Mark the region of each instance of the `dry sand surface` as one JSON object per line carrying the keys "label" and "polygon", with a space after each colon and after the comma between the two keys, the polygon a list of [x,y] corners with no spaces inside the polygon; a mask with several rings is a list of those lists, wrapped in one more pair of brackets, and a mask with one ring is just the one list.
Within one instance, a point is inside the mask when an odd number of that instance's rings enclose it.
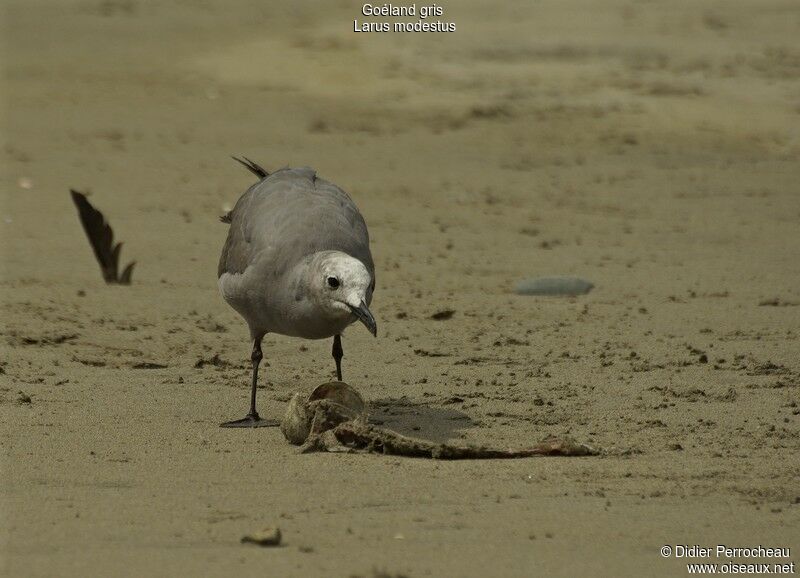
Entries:
{"label": "dry sand surface", "polygon": [[[3,4],[2,265],[0,567],[6,576],[387,576],[686,575],[685,561],[659,556],[662,544],[793,547],[792,560],[800,562],[800,16],[796,0],[706,1],[702,2],[558,0],[447,3],[442,19],[459,27],[451,34],[354,34],[359,2],[72,0],[11,0]],[[227,229],[217,218],[254,179],[227,156],[242,153],[270,168],[308,164],[352,194],[370,226],[379,282],[372,308],[380,324],[376,341],[359,324],[345,334],[344,373],[389,428],[428,439],[518,447],[563,434],[604,449],[600,457],[448,462],[369,455],[298,454],[277,429],[224,430],[217,424],[247,411],[249,347],[245,324],[216,293],[216,263]],[[267,336],[260,409],[266,417],[280,417],[292,392],[331,379],[330,342]],[[69,186],[88,191],[125,243],[122,258],[138,261],[130,287],[104,285],[68,195]],[[573,299],[514,295],[517,280],[544,275],[576,275],[595,283],[593,292]],[[283,547],[240,545],[241,536],[266,526],[281,527]],[[455,312],[449,320],[430,318],[445,308]]]}

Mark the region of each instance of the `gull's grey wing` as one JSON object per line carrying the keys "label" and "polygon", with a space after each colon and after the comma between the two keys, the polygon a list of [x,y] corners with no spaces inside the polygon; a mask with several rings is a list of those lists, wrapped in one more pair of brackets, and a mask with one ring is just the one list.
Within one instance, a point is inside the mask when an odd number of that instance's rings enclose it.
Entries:
{"label": "gull's grey wing", "polygon": [[369,247],[369,239],[366,223],[350,197],[337,186],[317,177],[314,170],[307,168],[279,170],[254,185],[243,194],[232,211],[229,233],[219,262],[218,275],[242,273],[250,266],[257,264],[270,270],[272,277],[278,277],[295,265],[304,257],[319,251],[332,250],[342,251],[362,261],[374,277],[374,266]]}
{"label": "gull's grey wing", "polygon": [[[243,273],[249,264],[251,259],[252,251],[252,244],[249,239],[244,233],[245,227],[241,227],[241,221],[247,216],[242,212],[239,213],[239,223],[236,223],[235,214],[236,208],[225,215],[226,220],[222,222],[230,223],[230,226],[227,238],[222,250],[218,266],[218,278],[227,273]],[[237,206],[247,197],[252,195],[252,187],[242,196]]]}

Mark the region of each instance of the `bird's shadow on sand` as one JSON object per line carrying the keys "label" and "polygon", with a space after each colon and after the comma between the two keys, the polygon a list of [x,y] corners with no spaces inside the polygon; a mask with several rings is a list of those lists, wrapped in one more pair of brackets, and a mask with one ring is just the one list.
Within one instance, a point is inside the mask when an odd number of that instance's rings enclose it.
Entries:
{"label": "bird's shadow on sand", "polygon": [[477,425],[467,414],[455,409],[431,406],[402,397],[398,399],[385,399],[371,400],[368,403],[369,420],[372,424],[389,429],[406,436],[422,439],[438,443],[442,443],[457,437],[460,432]]}

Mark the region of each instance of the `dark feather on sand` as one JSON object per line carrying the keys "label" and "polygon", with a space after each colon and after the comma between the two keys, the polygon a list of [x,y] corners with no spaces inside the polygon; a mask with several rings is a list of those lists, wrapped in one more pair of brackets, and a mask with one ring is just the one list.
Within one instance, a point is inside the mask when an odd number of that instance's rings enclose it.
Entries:
{"label": "dark feather on sand", "polygon": [[123,271],[121,277],[118,273],[119,259],[122,243],[114,244],[114,238],[113,231],[101,212],[94,208],[89,202],[84,194],[71,189],[71,196],[78,210],[79,217],[101,269],[104,280],[109,284],[113,283],[126,285],[130,284],[134,262],[129,263]]}

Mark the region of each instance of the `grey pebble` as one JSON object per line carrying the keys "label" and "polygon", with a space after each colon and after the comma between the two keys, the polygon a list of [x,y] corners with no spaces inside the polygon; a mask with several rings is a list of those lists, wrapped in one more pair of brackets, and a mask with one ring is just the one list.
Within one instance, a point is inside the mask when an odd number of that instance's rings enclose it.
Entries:
{"label": "grey pebble", "polygon": [[594,286],[591,282],[575,277],[540,277],[542,278],[527,279],[518,282],[515,287],[515,293],[523,295],[562,296],[564,295],[569,296],[587,294]]}

